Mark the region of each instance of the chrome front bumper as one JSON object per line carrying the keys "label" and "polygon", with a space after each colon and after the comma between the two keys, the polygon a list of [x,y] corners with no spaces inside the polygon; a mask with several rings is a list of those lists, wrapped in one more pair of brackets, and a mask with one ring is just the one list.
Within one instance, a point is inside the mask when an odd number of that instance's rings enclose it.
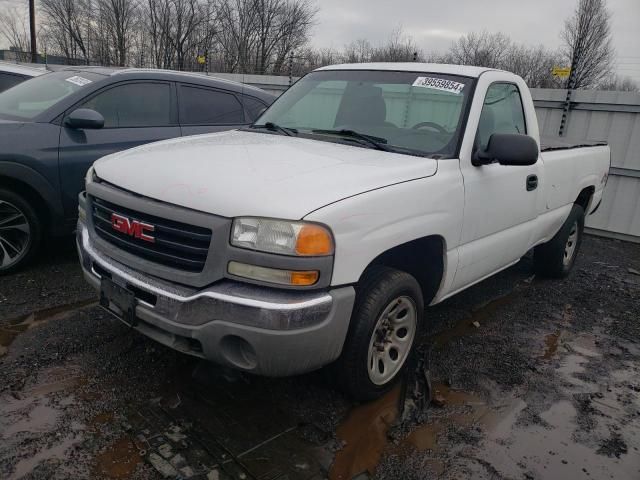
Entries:
{"label": "chrome front bumper", "polygon": [[[161,343],[177,350],[236,368],[267,376],[286,376],[314,370],[333,361],[340,355],[347,332],[355,296],[353,286],[318,292],[282,290],[223,280],[210,287],[198,290],[178,285],[143,274],[118,262],[96,249],[86,225],[80,220],[77,230],[77,245],[85,279],[99,292],[101,280],[105,277],[135,293],[136,300],[135,315],[137,322],[134,328]],[[109,310],[120,317],[118,308],[109,301]]]}

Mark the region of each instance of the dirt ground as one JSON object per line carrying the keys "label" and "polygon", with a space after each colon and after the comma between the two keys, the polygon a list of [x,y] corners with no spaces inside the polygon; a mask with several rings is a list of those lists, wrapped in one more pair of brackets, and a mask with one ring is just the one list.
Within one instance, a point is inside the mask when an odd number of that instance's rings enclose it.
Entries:
{"label": "dirt ground", "polygon": [[274,380],[242,375],[178,354],[130,330],[97,306],[96,297],[82,279],[71,238],[52,242],[44,258],[26,271],[0,279],[0,479],[157,479],[367,479],[640,479],[640,245],[586,236],[575,270],[566,281],[533,278],[529,259],[426,312],[427,330],[421,340],[418,377],[429,367],[434,400],[429,408],[411,407],[417,399],[398,388],[378,401],[356,406],[331,388],[330,369],[295,378]]}

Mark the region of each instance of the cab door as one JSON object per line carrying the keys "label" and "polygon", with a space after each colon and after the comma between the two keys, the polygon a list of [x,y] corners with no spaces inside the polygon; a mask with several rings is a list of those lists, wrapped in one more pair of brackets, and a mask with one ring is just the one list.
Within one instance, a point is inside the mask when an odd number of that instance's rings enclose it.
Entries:
{"label": "cab door", "polygon": [[480,77],[476,95],[485,94],[477,99],[482,103],[471,108],[470,118],[475,114],[478,119],[474,130],[468,132],[473,134],[471,148],[461,153],[460,166],[464,181],[465,201],[459,263],[454,282],[454,290],[476,282],[515,262],[523,256],[530,248],[538,211],[539,188],[537,184],[541,167],[541,156],[536,164],[529,166],[508,166],[497,163],[478,166],[472,165],[472,157],[477,150],[485,148],[492,133],[508,133],[533,134],[537,138],[537,122],[534,111],[525,113],[522,92],[528,93],[524,82],[520,85],[512,81],[490,80],[499,73],[489,72]]}
{"label": "cab door", "polygon": [[153,81],[129,81],[106,87],[73,107],[67,113],[79,108],[88,108],[98,112],[105,118],[104,127],[100,129],[74,129],[67,126],[62,122],[59,147],[59,165],[62,199],[66,214],[70,216],[76,215],[78,193],[84,189],[84,178],[87,171],[94,161],[106,155],[147,143],[180,136],[181,132],[177,120],[174,87],[171,82]]}

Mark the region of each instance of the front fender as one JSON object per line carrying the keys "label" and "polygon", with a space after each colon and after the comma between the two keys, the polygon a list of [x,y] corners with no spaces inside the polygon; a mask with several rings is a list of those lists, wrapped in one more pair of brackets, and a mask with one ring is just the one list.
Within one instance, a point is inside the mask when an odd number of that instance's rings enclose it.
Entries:
{"label": "front fender", "polygon": [[367,266],[379,255],[396,246],[430,235],[437,235],[444,238],[447,251],[445,278],[441,287],[445,289],[457,266],[457,247],[460,239],[464,201],[464,189],[457,160],[442,160],[436,175],[407,182],[367,192],[324,207],[307,215],[305,219],[330,225],[335,238],[336,248],[332,285],[355,284]]}
{"label": "front fender", "polygon": [[7,181],[5,179],[25,184],[32,189],[43,199],[53,216],[63,218],[64,212],[60,196],[54,186],[41,174],[32,168],[22,164],[10,161],[0,161],[0,185]]}

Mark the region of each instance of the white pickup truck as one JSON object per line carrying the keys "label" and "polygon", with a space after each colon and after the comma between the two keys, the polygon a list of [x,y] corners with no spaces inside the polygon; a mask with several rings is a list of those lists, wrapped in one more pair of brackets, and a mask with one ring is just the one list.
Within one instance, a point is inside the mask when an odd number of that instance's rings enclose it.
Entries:
{"label": "white pickup truck", "polygon": [[268,376],[296,375],[335,362],[338,384],[357,399],[372,399],[388,390],[400,376],[420,329],[430,319],[425,309],[515,263],[533,247],[536,273],[557,277],[567,276],[579,251],[585,216],[599,207],[611,162],[607,145],[546,145],[541,142],[531,94],[520,76],[486,68],[414,63],[326,66],[307,75],[281,96],[251,127],[230,132],[173,139],[110,155],[97,161],[86,176],[86,193],[81,194],[77,240],[84,276],[100,293],[101,304],[140,332],[177,350],[245,371]]}

